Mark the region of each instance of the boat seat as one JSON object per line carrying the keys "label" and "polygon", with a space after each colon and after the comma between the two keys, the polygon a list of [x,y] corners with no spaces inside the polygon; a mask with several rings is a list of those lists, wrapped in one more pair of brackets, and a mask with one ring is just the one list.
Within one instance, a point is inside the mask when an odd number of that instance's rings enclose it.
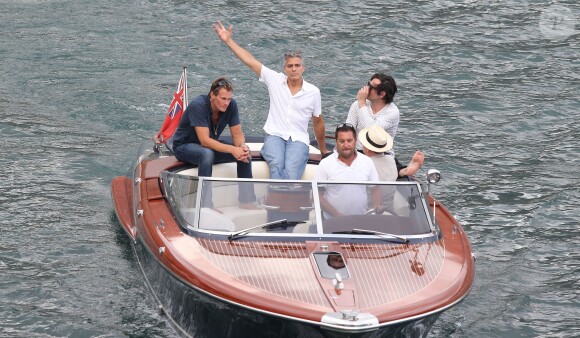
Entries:
{"label": "boat seat", "polygon": [[223,216],[228,218],[234,225],[234,231],[238,231],[255,225],[263,224],[267,223],[267,213],[265,209],[252,210],[242,209],[237,206],[225,207],[218,209],[223,212]]}
{"label": "boat seat", "polygon": [[[211,209],[207,208],[201,208],[201,219],[200,228],[210,230],[235,231],[236,228],[234,223],[227,217]],[[194,219],[195,213],[197,209],[193,208],[188,208],[184,209],[182,215],[188,224],[188,225],[194,226]]]}
{"label": "boat seat", "polygon": [[[219,182],[213,182],[212,188],[213,192],[213,203],[215,208],[220,210],[223,214],[217,213],[217,215],[206,213],[202,215],[202,228],[217,230],[234,231],[243,229],[251,225],[263,224],[268,222],[268,214],[266,209],[252,210],[240,209],[238,198],[238,183],[230,181],[223,181]],[[237,178],[237,164],[234,162],[215,164],[213,168],[212,176],[216,178]],[[253,178],[258,180],[263,179],[265,180],[270,178],[270,171],[267,162],[259,158],[252,161],[252,172]],[[307,164],[301,180],[313,180],[316,174],[317,165],[313,164]],[[263,198],[267,194],[268,184],[258,184],[255,185],[255,192],[258,199]],[[189,168],[178,172],[183,175],[197,176],[198,168]],[[261,143],[247,143],[252,151],[260,151]],[[212,228],[212,225],[206,223],[205,219],[209,222],[221,223],[220,229]],[[186,194],[192,194],[191,198],[186,199],[194,203],[195,198],[191,191]],[[311,155],[316,155],[317,149],[311,146]],[[188,205],[193,210],[194,205]],[[190,217],[193,223],[193,213]]]}
{"label": "boat seat", "polygon": [[[200,215],[200,223],[199,225],[200,229],[232,232],[240,230],[245,228],[249,225],[255,225],[267,223],[267,218],[266,211],[262,209],[258,210],[253,210],[241,209],[236,206],[218,208],[222,213],[216,211],[209,208],[201,208]],[[183,210],[183,216],[189,226],[197,226],[194,223],[195,208],[188,208]]]}
{"label": "boat seat", "polygon": [[[263,143],[256,143],[248,142],[245,144],[249,147],[253,157],[252,164],[252,173],[254,179],[270,179],[269,167],[261,155],[260,151]],[[212,175],[214,177],[237,178],[237,166],[235,162],[230,162],[228,163],[215,164]],[[304,172],[300,180],[313,180],[316,174],[317,165],[307,164]],[[320,151],[312,145],[309,145],[310,160],[316,161],[320,159]],[[180,174],[197,176],[197,168],[191,168],[181,171]]]}
{"label": "boat seat", "polygon": [[[237,164],[234,162],[228,162],[214,165],[213,170],[212,177],[237,178]],[[254,179],[269,179],[270,177],[269,165],[264,161],[254,160],[252,163],[252,174]],[[314,180],[317,169],[317,165],[311,164],[307,164],[304,172],[300,180]],[[191,168],[180,171],[179,174],[193,176],[197,176],[198,168]]]}
{"label": "boat seat", "polygon": [[293,233],[306,234],[311,233],[315,233],[317,232],[315,220],[309,220],[308,222],[297,224],[294,228]]}
{"label": "boat seat", "polygon": [[[262,143],[258,143],[246,142],[246,144],[250,149],[250,150],[252,157],[257,159],[264,160],[261,154]],[[321,154],[319,149],[315,147],[311,144],[310,146],[309,144],[309,160],[318,161],[321,159]]]}

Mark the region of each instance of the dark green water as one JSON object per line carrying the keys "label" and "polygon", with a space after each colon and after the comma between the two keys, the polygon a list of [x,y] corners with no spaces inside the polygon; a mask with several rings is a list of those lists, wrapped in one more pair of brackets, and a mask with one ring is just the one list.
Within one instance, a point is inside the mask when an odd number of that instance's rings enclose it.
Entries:
{"label": "dark green water", "polygon": [[569,337],[580,335],[580,212],[580,130],[580,49],[578,27],[580,7],[575,0],[548,4],[543,1],[302,1],[172,1],[4,0],[0,2],[0,281],[0,337],[171,337],[176,335],[164,318],[157,313],[129,247],[127,239],[114,218],[109,188],[112,177],[125,174],[141,141],[151,136],[160,126],[183,65],[188,65],[190,97],[207,92],[211,80],[223,74],[233,79],[246,134],[261,134],[268,105],[267,90],[216,38],[210,23],[222,19],[234,25],[234,37],[270,68],[280,68],[283,51],[300,48],[307,58],[305,78],[321,88],[327,131],[343,121],[358,89],[378,70],[394,75],[400,90],[395,100],[402,113],[395,148],[405,162],[417,148],[426,151],[426,168],[440,168],[444,180],[434,191],[465,227],[478,258],[476,283],[466,300],[441,316],[430,337]]}

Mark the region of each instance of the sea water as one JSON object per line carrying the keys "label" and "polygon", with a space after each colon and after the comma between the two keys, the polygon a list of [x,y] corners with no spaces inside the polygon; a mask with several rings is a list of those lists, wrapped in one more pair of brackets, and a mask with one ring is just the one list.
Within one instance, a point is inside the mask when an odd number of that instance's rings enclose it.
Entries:
{"label": "sea water", "polygon": [[284,51],[301,49],[305,57],[305,79],[321,88],[326,131],[332,133],[337,124],[344,121],[359,88],[376,72],[387,72],[396,79],[399,91],[394,99],[402,115],[394,146],[398,156],[405,163],[418,148],[427,154],[421,177],[429,167],[440,169],[443,179],[433,192],[454,214],[467,232],[477,259],[476,281],[467,299],[441,316],[431,331],[430,337],[570,337],[580,335],[579,272],[580,268],[579,211],[579,114],[580,54],[578,28],[579,7],[576,1],[339,1],[306,1],[50,0],[3,0],[0,4],[0,159],[0,337],[99,337],[142,336],[171,337],[177,335],[157,309],[143,281],[128,241],[114,215],[110,193],[111,178],[126,173],[141,141],[151,137],[160,127],[184,65],[188,67],[189,98],[208,93],[211,80],[224,75],[233,81],[245,134],[261,135],[268,108],[267,91],[252,71],[245,67],[216,36],[211,25],[218,20],[234,27],[234,39],[265,65],[280,71]]}

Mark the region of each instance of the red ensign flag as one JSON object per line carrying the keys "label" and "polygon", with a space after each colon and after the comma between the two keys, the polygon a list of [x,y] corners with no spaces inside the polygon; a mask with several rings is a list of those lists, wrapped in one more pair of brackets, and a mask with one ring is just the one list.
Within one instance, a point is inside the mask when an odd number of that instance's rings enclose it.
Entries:
{"label": "red ensign flag", "polygon": [[163,144],[173,135],[179,124],[182,115],[186,108],[187,104],[187,87],[186,68],[184,67],[176,92],[175,92],[164,122],[158,134],[157,133],[157,137]]}

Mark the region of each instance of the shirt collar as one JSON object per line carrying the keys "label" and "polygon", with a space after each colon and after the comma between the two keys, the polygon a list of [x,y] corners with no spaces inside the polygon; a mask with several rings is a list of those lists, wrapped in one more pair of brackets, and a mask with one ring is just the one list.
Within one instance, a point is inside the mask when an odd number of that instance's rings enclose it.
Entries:
{"label": "shirt collar", "polygon": [[[333,155],[334,155],[337,162],[344,166],[349,166],[341,160],[340,161],[338,153],[335,149]],[[352,165],[356,160],[359,155],[358,156],[358,151],[355,151],[355,157],[352,162],[351,165],[352,167]]]}
{"label": "shirt collar", "polygon": [[[287,87],[288,87],[288,85],[287,81],[288,77],[284,74],[284,77],[281,83]],[[305,90],[305,86],[306,82],[302,76],[302,81],[303,81],[302,85],[300,89],[300,92],[304,92]]]}

